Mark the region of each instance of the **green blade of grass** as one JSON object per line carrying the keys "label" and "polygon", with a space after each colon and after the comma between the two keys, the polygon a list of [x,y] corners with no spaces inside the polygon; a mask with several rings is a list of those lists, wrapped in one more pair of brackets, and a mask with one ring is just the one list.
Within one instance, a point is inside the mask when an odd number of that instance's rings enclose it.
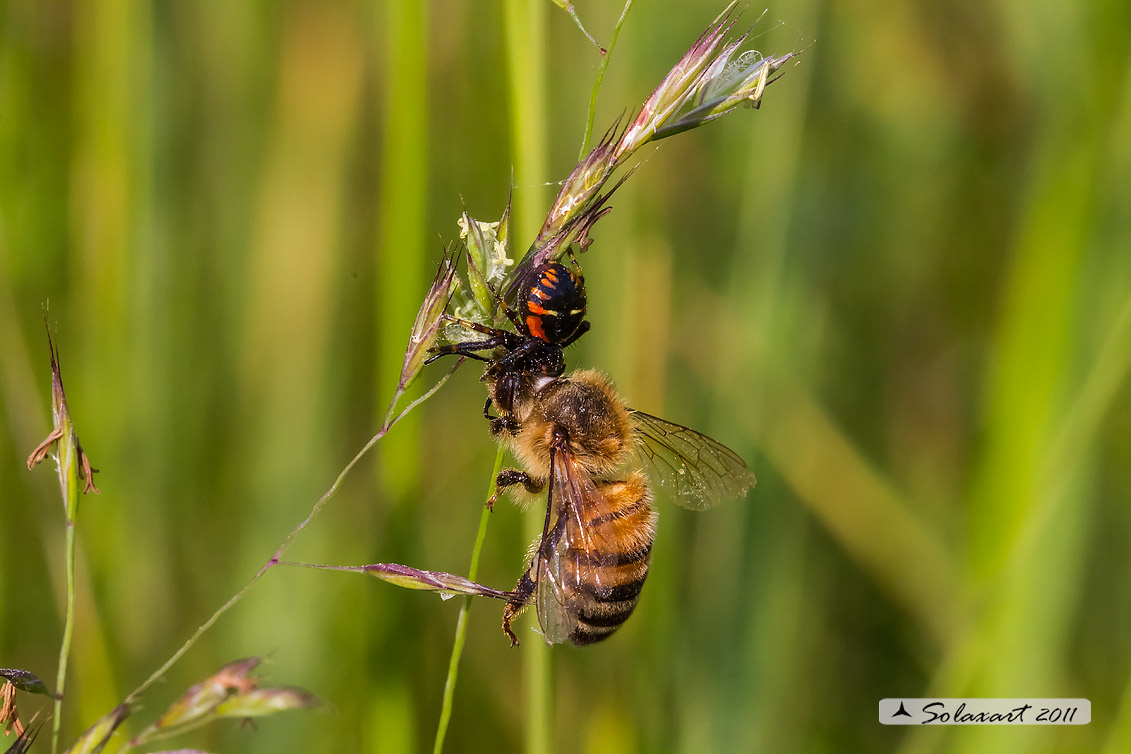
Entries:
{"label": "green blade of grass", "polygon": [[[546,67],[546,3],[523,0],[507,0],[504,6],[504,28],[510,96],[509,113],[512,136],[512,157],[516,184],[512,232],[514,255],[519,258],[537,232],[546,208],[544,182],[547,174]],[[545,754],[551,750],[550,689],[550,650],[540,639],[522,641],[524,697],[527,702],[525,744],[526,754]],[[544,513],[535,506],[526,515],[525,527],[531,539],[541,533]]]}
{"label": "green blade of grass", "polygon": [[[457,619],[456,633],[449,661],[448,672],[444,687],[442,707],[433,748],[433,754],[438,754],[442,751],[451,715],[454,692],[458,676],[458,668],[466,638],[468,614],[472,604],[472,596],[466,596]],[[485,505],[481,515],[468,573],[468,579],[473,582],[477,578],[480,556],[492,512]],[[497,452],[488,487],[487,500],[495,496],[497,475],[502,465],[503,449],[501,445]]]}

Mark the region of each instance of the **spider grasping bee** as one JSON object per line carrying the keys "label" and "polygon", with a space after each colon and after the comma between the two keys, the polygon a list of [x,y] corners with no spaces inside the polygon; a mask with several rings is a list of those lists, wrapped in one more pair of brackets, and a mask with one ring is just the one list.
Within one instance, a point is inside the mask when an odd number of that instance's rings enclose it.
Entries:
{"label": "spider grasping bee", "polygon": [[[531,284],[522,287],[518,313],[504,308],[517,333],[455,320],[469,329],[491,336],[487,340],[468,341],[433,349],[436,355],[461,354],[489,362],[483,378],[490,394],[484,410],[496,438],[509,446],[525,469],[503,469],[496,478],[498,489],[524,490],[530,496],[546,494],[547,505],[543,531],[531,548],[528,566],[504,607],[503,628],[513,645],[519,642],[510,625],[533,602],[543,637],[550,643],[590,644],[608,638],[633,612],[648,571],[656,521],[652,491],[643,467],[646,460],[681,506],[704,510],[724,500],[742,498],[756,480],[737,453],[701,433],[627,407],[610,380],[596,371],[584,370],[565,375],[562,349],[586,332],[584,277],[552,261],[535,268]],[[498,419],[487,414],[492,402],[500,410]],[[476,352],[493,350],[493,358],[478,356]]]}
{"label": "spider grasping bee", "polygon": [[[484,416],[493,421],[493,431],[499,431],[495,425],[512,428],[510,416],[517,396],[529,394],[547,381],[562,375],[565,369],[563,351],[590,329],[590,323],[585,320],[586,294],[580,266],[571,254],[572,269],[557,262],[546,262],[533,269],[520,289],[518,312],[505,305],[494,290],[504,312],[515,328],[515,332],[491,327],[445,315],[447,320],[489,337],[484,339],[470,340],[433,348],[426,365],[446,355],[461,355],[489,363],[483,379],[489,385],[489,396],[484,408]],[[491,417],[489,412],[493,402],[501,417]],[[494,352],[491,358],[480,355],[484,351]]]}

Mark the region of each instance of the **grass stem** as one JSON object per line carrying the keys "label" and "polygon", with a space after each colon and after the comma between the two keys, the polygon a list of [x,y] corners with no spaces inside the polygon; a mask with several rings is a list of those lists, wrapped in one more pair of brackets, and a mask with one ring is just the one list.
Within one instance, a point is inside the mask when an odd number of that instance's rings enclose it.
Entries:
{"label": "grass stem", "polygon": [[64,629],[60,647],[56,685],[56,694],[52,724],[52,754],[57,753],[61,721],[62,703],[64,694],[69,654],[72,639],[74,619],[74,589],[76,526],[75,521],[69,519],[66,523],[65,546],[66,594],[66,605]]}
{"label": "grass stem", "polygon": [[[472,602],[472,596],[466,596],[461,607],[457,622],[456,632],[449,663],[448,674],[445,682],[441,712],[433,748],[433,754],[441,754],[450,719],[455,687],[458,677],[458,668],[466,638],[467,618]],[[492,512],[485,505],[482,511],[477,534],[472,553],[468,574],[468,580],[475,581],[477,577],[480,556]],[[490,500],[496,493],[496,479],[502,464],[503,448],[500,444],[495,460],[488,488],[487,499]]]}
{"label": "grass stem", "polygon": [[610,40],[599,65],[590,99],[585,131],[578,158],[580,162],[589,151],[596,111],[597,97],[621,29],[633,4],[633,0],[626,0],[624,7],[612,33]]}
{"label": "grass stem", "polygon": [[[534,239],[542,222],[546,207],[544,185],[547,173],[548,133],[545,72],[547,58],[545,4],[526,0],[508,0],[504,6],[504,26],[510,94],[510,114],[514,170],[516,180],[514,236],[519,239]],[[550,649],[540,639],[522,642],[526,732],[524,749],[529,754],[544,754],[549,751],[550,725]],[[528,512],[525,527],[531,538],[541,533],[544,513],[533,506]]]}

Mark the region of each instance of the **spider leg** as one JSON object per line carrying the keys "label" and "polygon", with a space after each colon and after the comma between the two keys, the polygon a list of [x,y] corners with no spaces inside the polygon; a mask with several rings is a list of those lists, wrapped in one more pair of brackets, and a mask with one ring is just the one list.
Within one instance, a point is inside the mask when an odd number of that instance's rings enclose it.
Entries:
{"label": "spider leg", "polygon": [[577,340],[584,334],[589,331],[591,324],[586,320],[581,323],[576,331],[566,340],[560,344],[562,348],[567,347]]}
{"label": "spider leg", "polygon": [[493,360],[477,354],[476,351],[491,350],[501,344],[494,344],[490,341],[468,341],[462,343],[433,347],[428,350],[433,354],[424,361],[424,365],[428,365],[441,358],[448,355],[458,355],[489,363]]}
{"label": "spider leg", "polygon": [[528,358],[536,360],[539,352],[544,348],[553,346],[535,338],[529,338],[512,348],[497,361],[499,369],[504,372],[515,368],[517,364]]}
{"label": "spider leg", "polygon": [[516,311],[507,305],[504,299],[494,287],[488,282],[487,287],[495,299],[500,309],[507,317],[517,331],[528,335],[527,329]]}
{"label": "spider leg", "polygon": [[583,272],[581,266],[574,253],[573,245],[571,243],[566,250],[566,254],[569,258],[572,265],[578,274],[578,275],[583,277]]}
{"label": "spider leg", "polygon": [[512,335],[508,332],[497,328],[493,328],[482,324],[443,313],[442,318],[446,321],[456,324],[470,330],[497,338],[506,335]]}

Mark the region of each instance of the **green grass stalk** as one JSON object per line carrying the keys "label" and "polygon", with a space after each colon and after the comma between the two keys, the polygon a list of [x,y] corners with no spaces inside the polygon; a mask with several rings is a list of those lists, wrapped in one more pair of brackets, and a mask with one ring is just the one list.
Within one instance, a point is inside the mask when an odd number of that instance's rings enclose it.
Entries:
{"label": "green grass stalk", "polygon": [[[52,725],[52,754],[56,754],[61,726],[61,716],[69,656],[72,641],[74,620],[76,526],[80,493],[80,467],[86,462],[79,446],[67,407],[56,360],[56,352],[52,346],[53,394],[53,424],[60,437],[56,445],[57,463],[65,517],[65,579],[66,599],[64,629],[60,646],[56,684],[56,695]],[[91,472],[87,469],[87,482]]]}
{"label": "green grass stalk", "polygon": [[626,0],[624,7],[612,33],[609,43],[600,62],[590,99],[585,131],[578,157],[579,162],[589,152],[596,112],[597,97],[621,29],[633,4],[633,0]]}
{"label": "green grass stalk", "polygon": [[[374,311],[378,349],[376,386],[396,384],[403,354],[402,337],[419,303],[418,295],[427,281],[425,261],[429,253],[427,249],[428,166],[427,5],[413,0],[398,0],[377,5],[382,8],[380,33],[375,42],[385,51],[384,62],[389,72],[383,106],[380,185],[385,189],[380,201],[375,248]],[[402,440],[381,449],[380,482],[395,506],[412,498],[420,473],[420,425],[414,418],[400,428]]]}
{"label": "green grass stalk", "polygon": [[[56,685],[56,694],[52,724],[52,753],[57,752],[61,721],[62,706],[70,647],[72,639],[74,620],[74,585],[75,563],[76,523],[69,517],[66,523],[65,545],[66,603],[64,629],[60,647]],[[72,485],[73,494],[77,497],[78,493],[77,485]]]}
{"label": "green grass stalk", "polygon": [[[467,621],[472,602],[472,596],[466,596],[461,607],[457,622],[456,633],[449,662],[448,674],[445,682],[441,712],[433,748],[433,754],[441,754],[450,719],[455,687],[458,677],[458,668],[466,638]],[[482,511],[476,538],[473,548],[468,573],[468,579],[474,582],[477,578],[480,557],[490,519],[491,512],[485,505]],[[497,453],[488,487],[487,499],[490,500],[496,493],[496,479],[502,464],[503,448],[501,444]]]}
{"label": "green grass stalk", "polygon": [[[510,115],[515,182],[514,236],[521,244],[536,236],[546,210],[544,183],[547,172],[547,142],[546,93],[545,4],[526,0],[508,0],[504,7],[504,28],[510,95]],[[525,751],[529,754],[544,754],[550,751],[550,650],[540,639],[522,642],[526,712]],[[530,539],[541,533],[545,512],[533,507],[528,511],[525,526]]]}

